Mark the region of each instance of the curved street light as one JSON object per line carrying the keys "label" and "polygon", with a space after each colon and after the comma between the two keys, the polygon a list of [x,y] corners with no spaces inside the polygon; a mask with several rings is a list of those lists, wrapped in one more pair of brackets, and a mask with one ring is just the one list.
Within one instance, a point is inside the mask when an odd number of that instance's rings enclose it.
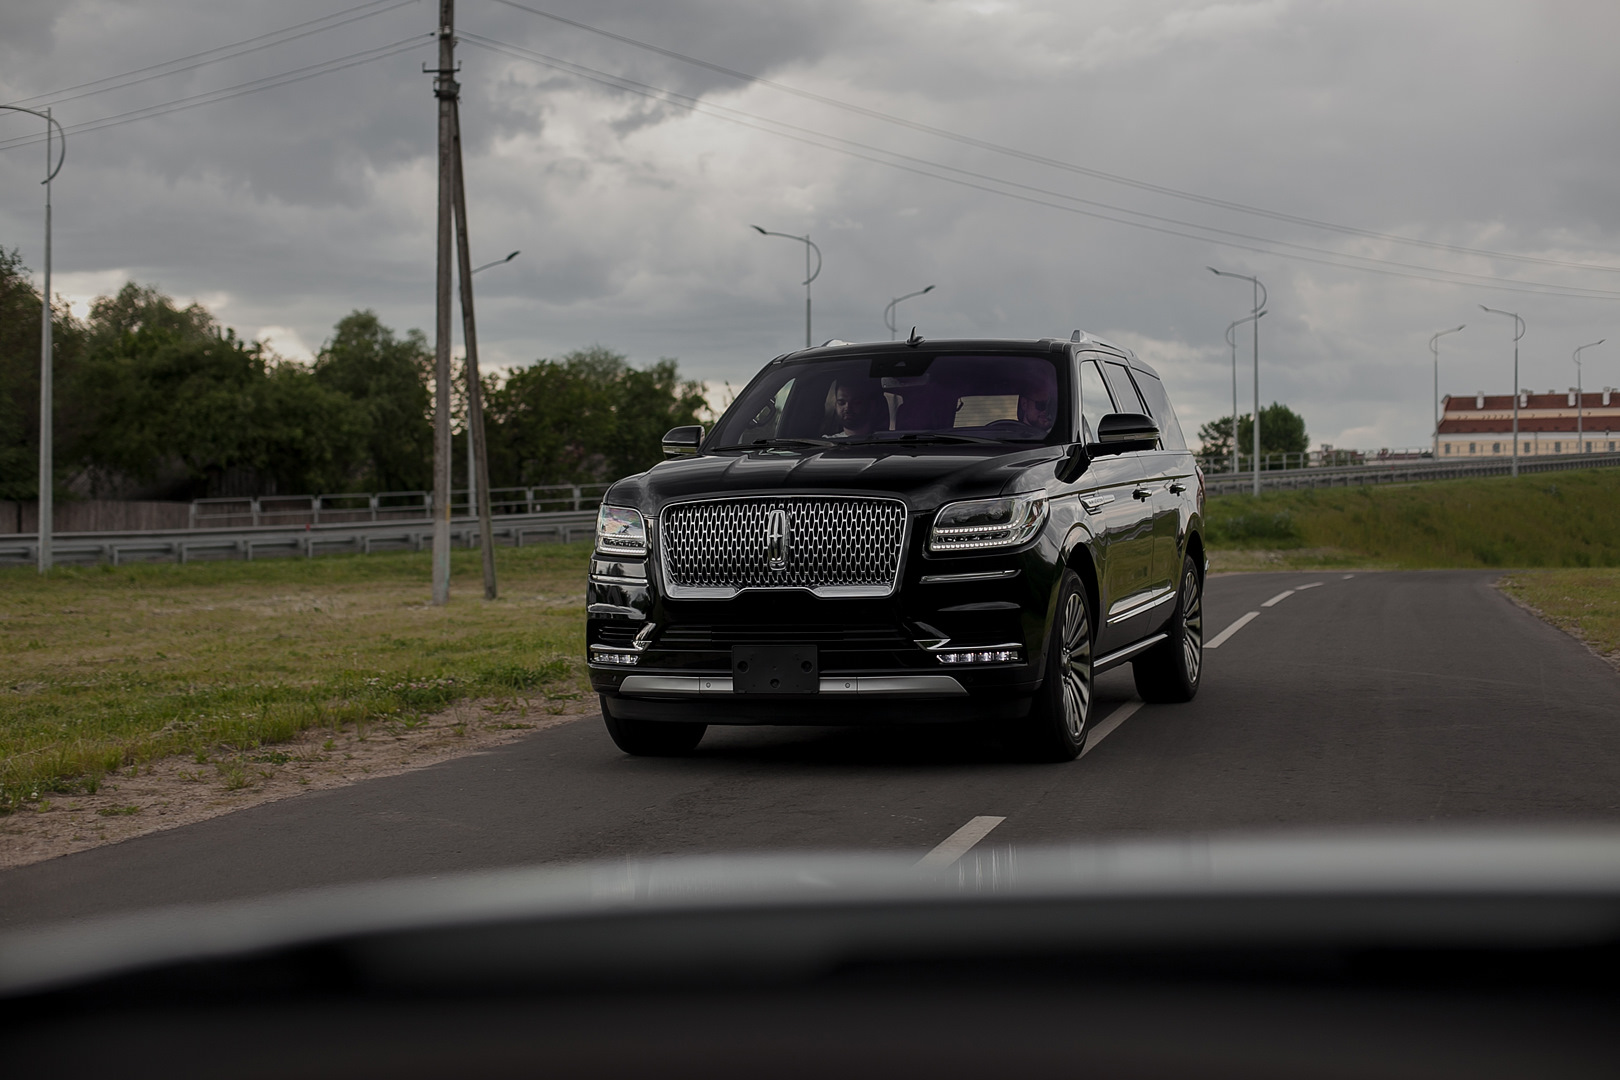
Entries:
{"label": "curved street light", "polygon": [[1519,342],[1524,335],[1526,327],[1525,321],[1518,314],[1499,309],[1495,309],[1481,304],[1481,309],[1486,312],[1507,315],[1515,320],[1516,328],[1514,339],[1514,365],[1512,390],[1513,410],[1512,433],[1512,464],[1511,475],[1518,476],[1519,440],[1519,402],[1520,398],[1519,379]]}
{"label": "curved street light", "polygon": [[[46,187],[41,346],[39,487],[38,495],[37,564],[40,573],[49,572],[53,562],[52,538],[53,526],[53,401],[51,280],[52,224],[51,182],[59,172],[65,159],[65,132],[59,122],[55,121],[48,107],[44,112],[13,105],[0,105],[0,109],[30,114],[46,121],[46,176],[42,183]],[[54,167],[51,160],[55,149],[52,138],[53,129],[61,144]]]}
{"label": "curved street light", "polygon": [[884,310],[884,322],[891,334],[891,341],[895,339],[897,332],[897,327],[894,317],[894,310],[897,304],[905,300],[925,294],[933,290],[936,286],[930,285],[922,289],[896,298],[890,301]]}
{"label": "curved street light", "polygon": [[[468,451],[467,456],[467,469],[468,503],[470,512],[476,513],[478,504],[477,465],[473,427],[469,415],[466,433]],[[519,255],[521,251],[514,251],[503,258],[486,263],[472,269],[468,273],[469,278],[481,271],[492,267],[509,263]]]}
{"label": "curved street light", "polygon": [[[1255,321],[1254,340],[1254,403],[1253,426],[1253,494],[1257,497],[1260,493],[1260,407],[1258,353],[1258,319],[1268,300],[1268,292],[1257,277],[1222,271],[1213,267],[1207,267],[1213,274],[1250,281],[1254,287],[1254,295],[1252,315]],[[1234,409],[1234,442],[1236,437],[1236,418]]]}
{"label": "curved street light", "polygon": [[1577,368],[1577,385],[1576,392],[1577,414],[1577,453],[1584,452],[1583,409],[1582,402],[1582,385],[1580,353],[1586,349],[1603,344],[1607,339],[1599,339],[1598,341],[1578,347],[1574,350],[1573,359]]}
{"label": "curved street light", "polygon": [[512,261],[520,254],[520,251],[514,251],[505,257],[479,266],[469,271],[469,276],[473,275],[483,270]]}
{"label": "curved street light", "polygon": [[1236,475],[1239,470],[1239,451],[1237,437],[1237,371],[1235,330],[1239,326],[1266,316],[1267,312],[1263,310],[1256,314],[1246,316],[1229,324],[1226,331],[1226,340],[1232,350],[1232,411],[1231,415],[1233,424],[1232,433],[1232,474]]}
{"label": "curved street light", "polygon": [[[806,270],[807,276],[804,282],[806,289],[806,348],[810,348],[812,343],[811,322],[811,284],[819,274],[822,267],[822,257],[819,248],[810,239],[809,235],[799,236],[779,232],[769,231],[758,225],[749,226],[762,235],[782,237],[798,241],[806,245]],[[810,265],[810,255],[813,250],[815,254],[816,262],[813,272]]]}
{"label": "curved street light", "polygon": [[1434,360],[1434,421],[1433,438],[1434,442],[1433,455],[1436,461],[1439,456],[1439,436],[1438,428],[1441,421],[1438,388],[1438,340],[1442,337],[1463,330],[1467,324],[1462,324],[1458,327],[1438,332],[1431,336],[1429,344]]}

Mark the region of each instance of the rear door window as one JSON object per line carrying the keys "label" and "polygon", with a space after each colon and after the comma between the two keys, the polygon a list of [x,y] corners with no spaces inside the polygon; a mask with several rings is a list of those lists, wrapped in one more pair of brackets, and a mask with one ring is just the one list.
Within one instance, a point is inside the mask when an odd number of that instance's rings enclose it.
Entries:
{"label": "rear door window", "polygon": [[1108,360],[1103,366],[1114,400],[1118,405],[1118,411],[1144,413],[1149,412],[1131,379],[1124,364]]}
{"label": "rear door window", "polygon": [[1169,450],[1184,451],[1188,449],[1185,438],[1165,389],[1160,379],[1141,370],[1133,370],[1132,374],[1143,397],[1147,404],[1149,413],[1158,422],[1164,447]]}

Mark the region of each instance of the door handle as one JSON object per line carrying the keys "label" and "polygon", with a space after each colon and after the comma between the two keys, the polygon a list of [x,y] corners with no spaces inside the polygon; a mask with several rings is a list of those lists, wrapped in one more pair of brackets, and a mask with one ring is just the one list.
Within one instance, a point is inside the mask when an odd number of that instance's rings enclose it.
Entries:
{"label": "door handle", "polygon": [[1168,486],[1168,491],[1174,495],[1179,495],[1187,490],[1186,486],[1178,481],[1171,481]]}
{"label": "door handle", "polygon": [[1100,512],[1103,507],[1115,500],[1115,496],[1108,494],[1099,495],[1081,496],[1080,501],[1083,507],[1088,513],[1095,514]]}
{"label": "door handle", "polygon": [[1144,487],[1137,487],[1132,492],[1133,498],[1145,501],[1153,496],[1153,492],[1150,488]]}

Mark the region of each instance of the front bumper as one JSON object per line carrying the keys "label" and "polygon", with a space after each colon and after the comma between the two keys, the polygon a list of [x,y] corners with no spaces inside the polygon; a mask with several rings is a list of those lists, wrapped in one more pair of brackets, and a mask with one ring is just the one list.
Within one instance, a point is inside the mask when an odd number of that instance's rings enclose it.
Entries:
{"label": "front bumper", "polygon": [[[834,724],[930,722],[1021,716],[1040,684],[1053,579],[1050,556],[1037,546],[1021,554],[928,560],[911,551],[895,594],[884,598],[829,598],[798,591],[749,591],[726,600],[676,600],[660,594],[656,571],[624,559],[594,559],[587,589],[587,660],[592,686],[613,716],[629,719],[702,720],[709,723]],[[733,693],[732,648],[773,644],[816,647],[819,692],[789,696],[741,695]],[[1017,657],[979,662],[984,655]]]}

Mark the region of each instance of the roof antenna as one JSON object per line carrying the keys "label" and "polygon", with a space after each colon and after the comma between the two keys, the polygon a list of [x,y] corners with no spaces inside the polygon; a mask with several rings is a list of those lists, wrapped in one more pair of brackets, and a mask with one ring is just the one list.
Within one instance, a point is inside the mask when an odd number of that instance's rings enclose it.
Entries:
{"label": "roof antenna", "polygon": [[909,346],[915,347],[921,344],[924,339],[918,333],[917,328],[914,324],[910,335],[905,343]]}

